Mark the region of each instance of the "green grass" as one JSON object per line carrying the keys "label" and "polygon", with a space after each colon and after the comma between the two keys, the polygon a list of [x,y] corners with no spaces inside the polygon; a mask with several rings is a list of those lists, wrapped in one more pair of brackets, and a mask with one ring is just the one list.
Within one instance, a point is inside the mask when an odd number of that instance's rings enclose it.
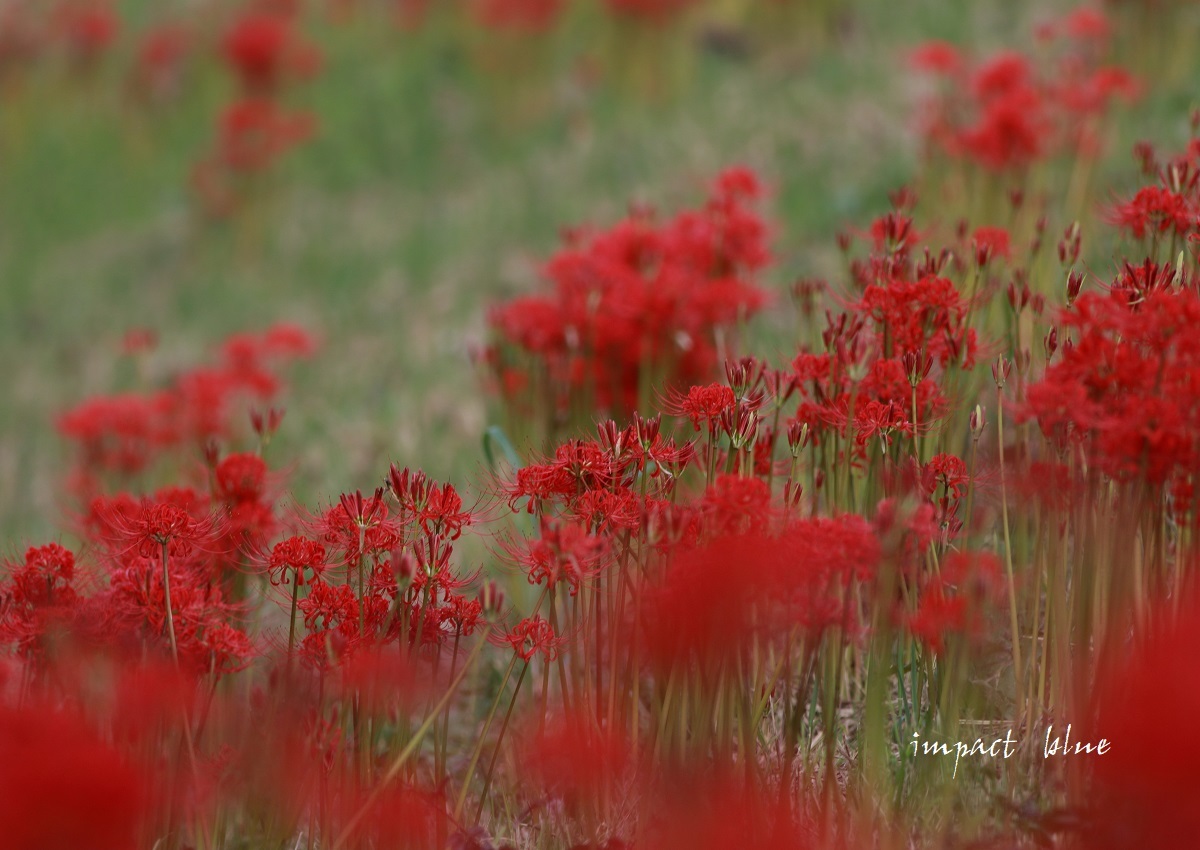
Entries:
{"label": "green grass", "polygon": [[[318,331],[325,343],[318,359],[293,371],[287,418],[273,458],[292,467],[296,496],[309,502],[376,483],[391,460],[462,482],[483,464],[478,440],[490,417],[466,352],[483,338],[487,304],[537,285],[537,265],[555,246],[560,228],[573,223],[613,221],[633,198],[670,210],[699,200],[704,182],[726,163],[743,162],[758,168],[775,190],[768,204],[779,261],[769,278],[779,290],[794,275],[837,271],[832,235],[847,222],[862,225],[886,206],[886,193],[913,176],[917,164],[909,117],[915,93],[901,69],[903,51],[926,36],[986,45],[1022,43],[1027,21],[1004,3],[916,2],[899,15],[881,0],[862,0],[841,40],[813,54],[784,49],[740,60],[701,52],[690,86],[671,101],[648,102],[604,88],[589,90],[560,80],[539,116],[518,126],[500,126],[486,86],[455,48],[365,25],[320,32],[327,69],[296,97],[319,116],[321,134],[279,173],[257,225],[201,227],[186,190],[187,170],[206,144],[209,123],[229,87],[207,59],[184,100],[160,113],[140,116],[136,133],[113,73],[82,88],[58,73],[41,73],[1,119],[4,168],[0,173],[0,344],[6,387],[0,411],[0,531],[8,549],[57,534],[63,502],[61,479],[68,458],[51,425],[55,413],[89,394],[116,389],[119,341],[127,327],[153,326],[163,339],[157,370],[190,361],[229,332],[290,318]],[[755,345],[784,354],[788,330],[779,319],[761,324]],[[1149,113],[1166,116],[1180,104],[1154,102]]]}

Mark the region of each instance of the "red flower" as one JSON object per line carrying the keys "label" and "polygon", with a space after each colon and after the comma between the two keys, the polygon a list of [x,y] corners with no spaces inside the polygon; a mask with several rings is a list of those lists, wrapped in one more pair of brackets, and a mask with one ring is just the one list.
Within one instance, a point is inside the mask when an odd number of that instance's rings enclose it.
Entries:
{"label": "red flower", "polygon": [[527,662],[540,652],[548,663],[557,660],[560,648],[566,640],[556,635],[548,621],[541,617],[525,618],[502,638],[503,642],[510,646],[521,659]]}
{"label": "red flower", "polygon": [[257,171],[267,168],[286,152],[309,138],[314,130],[314,119],[307,112],[287,113],[271,99],[250,98],[238,101],[227,107],[220,118],[217,161],[233,172]]}
{"label": "red flower", "polygon": [[0,822],[3,826],[3,844],[10,850],[61,850],[86,847],[92,850],[127,850],[138,845],[138,839],[150,808],[151,795],[141,776],[117,751],[107,744],[78,717],[41,704],[16,709],[0,704]]}
{"label": "red flower", "polygon": [[1028,388],[1024,417],[1036,417],[1044,432],[1060,442],[1072,440],[1082,444],[1091,464],[1118,480],[1141,478],[1157,486],[1167,480],[1174,470],[1188,471],[1197,467],[1197,435],[1200,430],[1200,351],[1190,330],[1200,324],[1200,299],[1191,288],[1175,292],[1158,288],[1131,304],[1127,291],[1117,288],[1107,294],[1084,294],[1062,315],[1061,325],[1078,330],[1076,339],[1047,369],[1042,380]]}
{"label": "red flower", "polygon": [[301,39],[288,19],[280,15],[251,13],[241,18],[226,32],[222,45],[222,55],[238,78],[245,92],[251,95],[272,94],[289,75],[306,76],[314,72],[320,60],[319,53]]}
{"label": "red flower", "polygon": [[1147,232],[1156,235],[1172,231],[1178,235],[1185,235],[1197,228],[1199,211],[1193,202],[1183,195],[1160,186],[1149,186],[1141,189],[1128,201],[1116,204],[1109,212],[1109,220],[1118,227],[1129,232],[1136,239],[1145,238]]}
{"label": "red flower", "polygon": [[290,577],[299,587],[305,584],[305,570],[311,571],[314,580],[320,578],[327,566],[325,547],[320,543],[301,536],[293,536],[273,546],[267,568],[273,584],[287,584]]}
{"label": "red flower", "polygon": [[692,422],[698,432],[702,422],[706,424],[710,432],[715,432],[722,415],[736,406],[736,399],[732,390],[729,386],[717,382],[704,386],[692,386],[688,391],[687,395],[673,400],[669,405],[669,412],[675,415],[687,416]]}

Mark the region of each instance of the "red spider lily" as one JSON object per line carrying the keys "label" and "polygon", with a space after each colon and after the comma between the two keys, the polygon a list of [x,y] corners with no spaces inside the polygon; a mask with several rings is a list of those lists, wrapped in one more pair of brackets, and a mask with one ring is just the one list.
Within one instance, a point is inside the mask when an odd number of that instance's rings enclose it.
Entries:
{"label": "red spider lily", "polygon": [[570,595],[576,595],[581,585],[599,573],[606,564],[609,552],[609,539],[603,536],[590,534],[579,525],[542,517],[540,523],[540,536],[519,542],[507,541],[501,544],[509,560],[526,574],[530,584],[546,586],[552,590],[562,581],[568,585]]}
{"label": "red spider lily", "polygon": [[927,576],[921,584],[916,611],[905,616],[904,624],[912,634],[935,653],[945,652],[947,637],[954,636],[976,643],[987,635],[988,615],[995,613],[1006,598],[1005,578],[999,559],[992,553],[968,553],[954,552],[942,561],[938,573]]}
{"label": "red spider lily", "polygon": [[147,30],[140,35],[135,61],[130,77],[130,84],[135,92],[146,99],[161,101],[178,94],[183,82],[185,66],[193,47],[193,39],[191,33],[181,25],[165,24]]}
{"label": "red spider lily", "polygon": [[915,282],[891,279],[884,285],[869,285],[855,309],[872,321],[881,340],[884,357],[900,356],[907,353],[932,356],[944,367],[953,361],[962,363],[965,369],[973,365],[977,348],[975,330],[965,326],[968,305],[950,280],[940,277],[927,277]]}
{"label": "red spider lily", "polygon": [[1196,230],[1200,216],[1200,208],[1195,197],[1189,197],[1161,186],[1148,186],[1140,189],[1130,200],[1116,204],[1109,212],[1109,220],[1118,227],[1128,232],[1136,239],[1144,239],[1148,233],[1154,235],[1172,233],[1178,236],[1185,236]]}
{"label": "red spider lily", "polygon": [[736,398],[732,389],[724,384],[715,383],[704,386],[692,386],[685,396],[677,395],[668,401],[666,408],[672,415],[689,417],[696,431],[700,431],[702,422],[706,425],[711,435],[715,433],[722,415],[736,407]]}
{"label": "red spider lily", "polygon": [[540,617],[533,617],[524,619],[499,639],[500,644],[510,646],[521,660],[528,662],[540,653],[548,663],[557,660],[561,648],[567,640],[555,633],[548,621]]}
{"label": "red spider lily", "polygon": [[98,0],[94,2],[63,4],[56,9],[52,24],[55,34],[62,39],[72,61],[85,67],[95,64],[111,46],[117,37],[120,24],[118,16],[108,3]]}
{"label": "red spider lily", "polygon": [[213,552],[222,526],[218,515],[196,516],[184,507],[169,501],[145,500],[133,517],[115,511],[106,517],[109,529],[115,536],[110,542],[115,546],[118,554],[134,553],[143,558],[160,558],[165,548],[171,557],[185,557],[195,550]]}
{"label": "red spider lily", "polygon": [[574,518],[581,526],[595,529],[598,535],[618,530],[635,531],[641,527],[643,499],[629,487],[621,486],[613,490],[590,490],[580,495],[568,509],[568,515]]}
{"label": "red spider lily", "polygon": [[549,389],[548,401],[556,415],[569,416],[572,399],[585,390],[593,394],[599,409],[633,411],[647,380],[654,378],[669,387],[697,384],[709,377],[718,361],[717,337],[765,304],[765,294],[750,281],[768,260],[764,225],[746,206],[758,186],[749,173],[740,171],[719,181],[708,203],[700,210],[682,213],[660,225],[648,213],[634,214],[608,231],[576,234],[545,268],[554,290],[546,295],[524,297],[494,309],[488,320],[498,341],[484,360],[500,376],[528,361],[545,379],[534,382]]}
{"label": "red spider lily", "polygon": [[78,478],[89,482],[110,471],[129,476],[142,472],[168,451],[190,443],[202,443],[211,438],[228,438],[234,434],[234,412],[237,403],[245,400],[268,401],[282,389],[276,370],[284,362],[311,353],[315,344],[310,336],[295,326],[279,325],[260,334],[241,334],[231,337],[215,363],[183,371],[164,388],[142,394],[131,393],[97,397],[84,401],[59,417],[57,430],[78,445]]}
{"label": "red spider lily", "polygon": [[299,602],[298,606],[304,618],[304,624],[308,632],[301,645],[301,655],[318,669],[326,669],[333,663],[339,663],[343,658],[351,656],[358,647],[365,642],[360,626],[359,611],[359,601],[349,585],[331,585],[319,579],[314,579],[310,584],[308,595]]}
{"label": "red spider lily", "polygon": [[287,112],[273,101],[260,98],[247,98],[230,104],[220,116],[216,162],[233,173],[260,171],[275,163],[280,156],[312,136],[315,126],[314,118],[306,112]]}
{"label": "red spider lily", "polygon": [[222,55],[248,95],[271,95],[289,78],[302,78],[312,75],[320,65],[320,54],[315,48],[303,40],[289,18],[277,14],[263,13],[252,13],[239,18],[225,34],[222,45]]}
{"label": "red spider lily", "polygon": [[1156,485],[1166,481],[1175,469],[1189,470],[1195,467],[1195,434],[1200,425],[1200,405],[1195,392],[1198,351],[1187,329],[1200,320],[1200,299],[1191,289],[1174,292],[1156,290],[1143,297],[1132,310],[1123,291],[1115,290],[1108,295],[1084,294],[1062,315],[1061,325],[1078,330],[1075,344],[1047,368],[1044,378],[1027,389],[1027,404],[1022,415],[1036,417],[1043,431],[1059,441],[1072,440],[1081,443],[1091,463],[1115,479],[1143,478]]}
{"label": "red spider lily", "polygon": [[391,517],[383,495],[383,488],[378,488],[372,496],[364,497],[360,490],[352,494],[342,494],[338,505],[329,508],[311,523],[313,532],[324,542],[341,552],[345,563],[353,564],[369,554],[377,559],[385,557],[402,542],[402,531],[395,519]]}
{"label": "red spider lily", "polygon": [[912,61],[918,68],[937,75],[944,83],[935,99],[926,104],[925,131],[929,142],[955,158],[966,158],[991,171],[1015,173],[1061,150],[1093,155],[1096,142],[1093,124],[1116,98],[1130,100],[1137,96],[1137,85],[1127,71],[1102,65],[1104,40],[1097,37],[1096,19],[1077,15],[1068,18],[1063,27],[1042,30],[1047,35],[1061,36],[1066,40],[1055,45],[1054,64],[1042,68],[1029,57],[1014,51],[1004,51],[972,68],[950,45],[931,44],[917,52]]}
{"label": "red spider lily", "polygon": [[26,553],[24,563],[6,565],[10,580],[0,584],[0,644],[12,644],[21,656],[31,658],[40,655],[50,637],[69,632],[77,616],[79,596],[74,586],[75,572],[75,554],[56,543],[39,547],[30,547]]}
{"label": "red spider lily", "polygon": [[976,265],[983,267],[987,266],[993,258],[1000,258],[1006,260],[1011,258],[1010,236],[1007,230],[997,227],[978,227],[972,237],[972,247],[975,258]]}
{"label": "red spider lily", "polygon": [[[179,662],[184,670],[197,675],[210,674],[218,676],[244,669],[255,655],[254,645],[245,633],[229,624],[236,610],[223,601],[220,586],[212,580],[209,559],[173,557],[168,563],[172,622]],[[103,612],[97,636],[116,650],[134,653],[156,644],[165,653],[168,649],[167,596],[162,564],[159,559],[127,555],[110,569],[109,587],[92,601]]]}
{"label": "red spider lily", "polygon": [[962,488],[970,479],[964,462],[956,456],[943,453],[934,456],[925,466],[922,472],[922,476],[926,493],[932,495],[938,486],[943,487],[943,495],[948,498],[959,499],[962,495]]}
{"label": "red spider lily", "polygon": [[527,510],[532,513],[540,509],[544,503],[560,500],[569,503],[586,492],[610,489],[619,473],[611,454],[595,441],[570,440],[558,446],[553,461],[526,466],[516,471],[515,480],[504,485],[510,508],[516,510],[517,500],[528,498]]}
{"label": "red spider lily", "polygon": [[309,581],[319,579],[327,568],[325,547],[320,543],[301,536],[292,536],[278,543],[272,548],[268,565],[268,571],[272,584],[282,584],[293,583],[297,586],[303,586],[306,582],[306,571],[311,574]]}
{"label": "red spider lily", "polygon": [[1161,265],[1147,258],[1139,265],[1125,263],[1110,287],[1112,293],[1123,298],[1131,309],[1136,311],[1148,295],[1157,292],[1169,294],[1176,288],[1186,282],[1177,278],[1178,270],[1175,266]]}
{"label": "red spider lily", "polygon": [[138,845],[153,802],[152,790],[128,760],[96,733],[78,716],[49,705],[27,705],[18,709],[0,703],[0,824],[4,824],[4,844],[13,850],[49,850],[53,848],[88,847],[97,850],[123,850]]}

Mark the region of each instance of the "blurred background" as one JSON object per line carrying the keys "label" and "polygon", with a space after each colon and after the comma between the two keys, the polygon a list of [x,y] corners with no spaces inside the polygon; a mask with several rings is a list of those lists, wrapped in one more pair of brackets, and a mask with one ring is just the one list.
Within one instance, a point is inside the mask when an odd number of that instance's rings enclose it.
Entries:
{"label": "blurred background", "polygon": [[[204,356],[228,334],[286,321],[304,326],[320,340],[319,353],[290,370],[284,423],[272,450],[302,502],[376,485],[391,460],[464,485],[483,471],[482,432],[494,418],[470,354],[485,344],[488,306],[540,286],[539,268],[570,225],[612,223],[635,202],[670,211],[698,202],[713,175],[729,164],[749,165],[763,177],[775,260],[764,281],[782,296],[796,278],[836,274],[841,262],[835,235],[887,210],[889,192],[918,179],[922,168],[919,102],[926,86],[907,58],[917,46],[936,38],[982,56],[1006,46],[1035,47],[1038,24],[1075,4],[1000,0],[848,0],[297,0],[293,2],[0,0],[0,524],[5,554],[59,533],[70,447],[54,429],[57,415],[90,395],[156,385]],[[1128,150],[1137,138],[1185,139],[1192,66],[1173,62],[1156,76],[1185,84],[1150,86],[1113,121],[1098,165],[1104,187],[1136,179]],[[790,359],[787,311],[775,311],[750,328],[749,350]],[[1151,30],[1123,46],[1130,63],[1169,54]],[[1152,4],[1123,3],[1110,8],[1115,27],[1135,27]]]}

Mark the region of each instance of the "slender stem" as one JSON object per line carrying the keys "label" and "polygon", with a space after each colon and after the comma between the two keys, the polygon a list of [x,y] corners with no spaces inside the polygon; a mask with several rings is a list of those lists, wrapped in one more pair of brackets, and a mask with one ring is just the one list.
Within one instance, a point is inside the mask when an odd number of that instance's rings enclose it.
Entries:
{"label": "slender stem", "polygon": [[177,672],[179,668],[179,662],[176,635],[174,627],[169,578],[169,544],[166,540],[161,543],[162,558],[162,568],[166,622],[173,661]]}
{"label": "slender stem", "polygon": [[[502,723],[492,756],[485,776],[483,789],[479,799],[474,819],[475,825],[479,822],[484,804],[487,798],[496,764],[505,734],[508,726],[522,685],[530,665],[530,661],[526,660],[515,686],[514,691]],[[548,662],[544,667],[549,668]]]}
{"label": "slender stem", "polygon": [[339,850],[344,847],[351,834],[388,785],[398,776],[404,765],[416,750],[424,736],[435,723],[456,692],[458,687],[487,642],[488,626],[468,660],[436,706],[430,712],[404,748],[397,756],[358,810],[350,819],[332,845],[332,850]]}
{"label": "slender stem", "polygon": [[[1002,508],[1002,519],[1005,548],[1005,562],[1010,606],[1010,620],[1013,662],[1014,666],[1014,693],[1018,695],[1022,694],[1022,669],[1016,593],[1009,520],[1007,502],[1003,423],[1004,419],[1002,394],[1001,389],[997,386],[997,412]],[[1022,705],[1022,721],[1024,712]]]}
{"label": "slender stem", "polygon": [[514,651],[513,655],[489,712],[475,747],[457,799],[454,811],[454,819],[457,820],[461,813],[470,784],[472,778],[482,752],[486,736],[494,719],[508,682],[519,658],[518,654]]}
{"label": "slender stem", "polygon": [[293,588],[291,596],[290,615],[288,647],[287,658],[287,669],[290,675],[292,666],[295,638],[297,609],[298,605],[298,589],[303,567],[299,567],[293,571]]}

